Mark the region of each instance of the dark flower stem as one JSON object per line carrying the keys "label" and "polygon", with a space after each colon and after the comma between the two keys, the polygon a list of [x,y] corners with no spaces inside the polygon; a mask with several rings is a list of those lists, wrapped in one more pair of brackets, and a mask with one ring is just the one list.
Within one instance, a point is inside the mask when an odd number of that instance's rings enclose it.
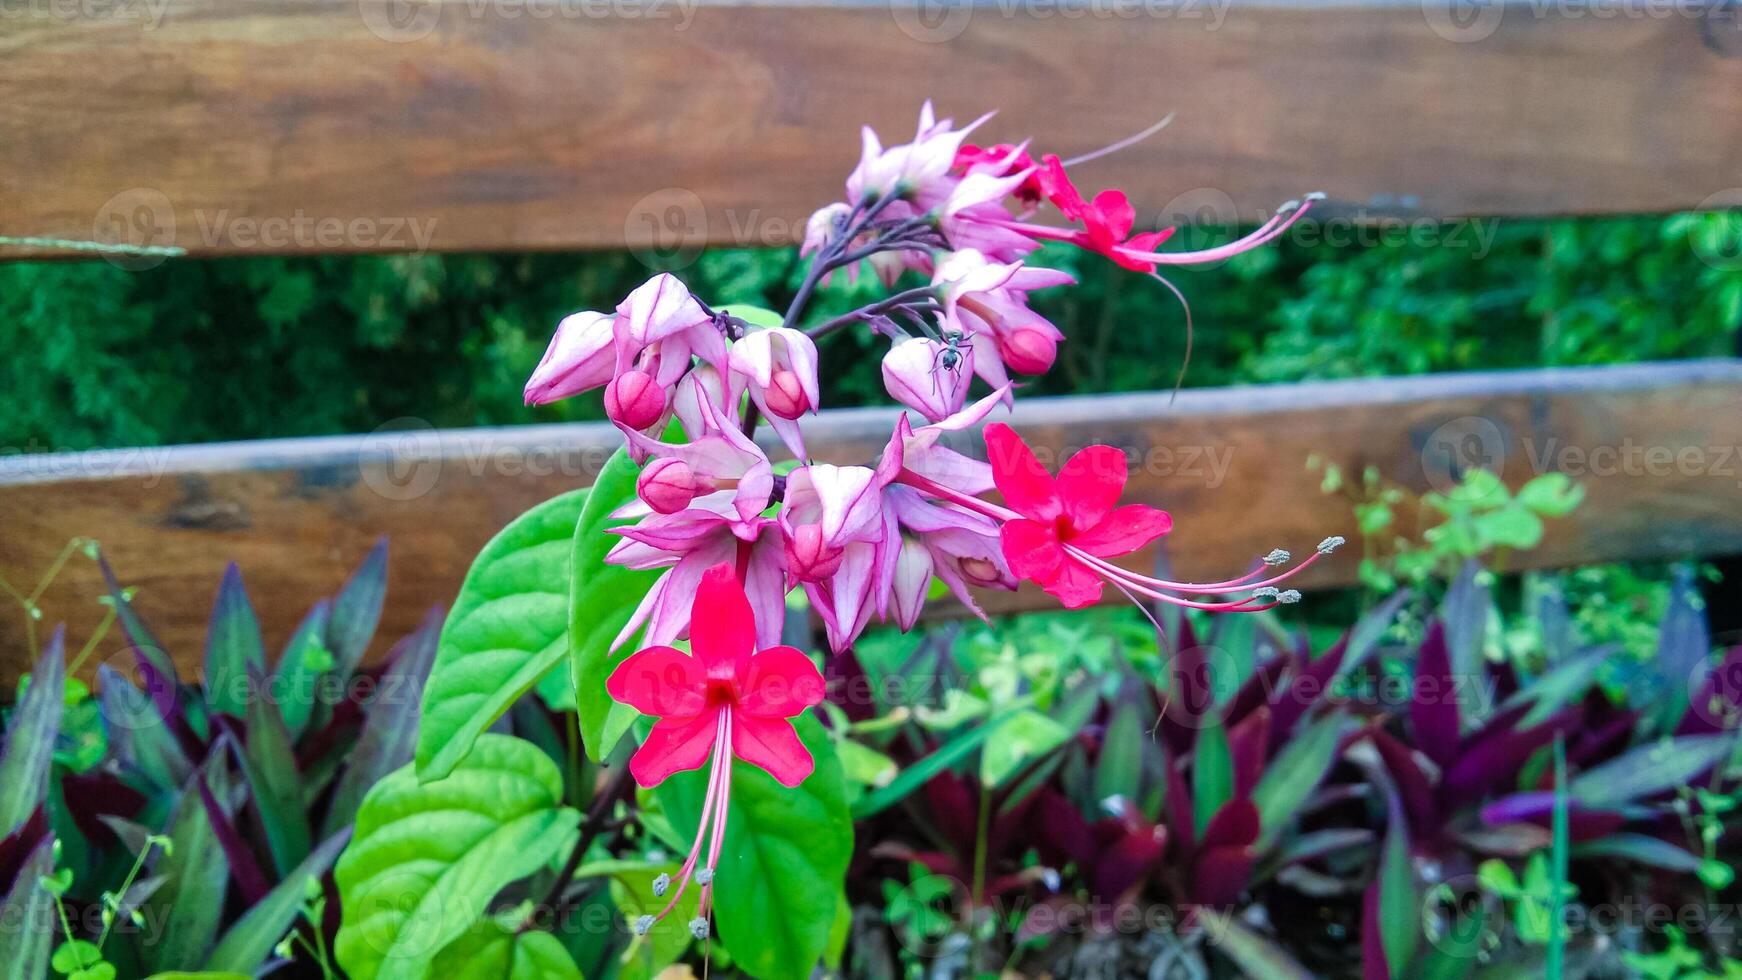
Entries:
{"label": "dark flower stem", "polygon": [[592,845],[607,828],[608,818],[613,805],[624,796],[632,784],[627,764],[619,767],[594,799],[582,821],[580,835],[570,855],[542,900],[534,905],[518,931],[525,932],[534,927],[542,909],[553,909],[552,921],[558,921],[565,912],[564,894]]}

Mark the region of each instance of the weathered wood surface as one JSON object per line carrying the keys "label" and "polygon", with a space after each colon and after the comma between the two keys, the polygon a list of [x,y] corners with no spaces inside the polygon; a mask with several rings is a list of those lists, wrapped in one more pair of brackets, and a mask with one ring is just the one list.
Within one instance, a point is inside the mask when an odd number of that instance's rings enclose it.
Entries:
{"label": "weathered wood surface", "polygon": [[[1561,469],[1588,488],[1587,502],[1571,517],[1553,522],[1542,548],[1517,558],[1533,566],[1742,552],[1742,361],[1705,361],[1594,369],[1522,371],[1203,390],[1021,401],[1013,422],[1048,456],[1100,441],[1127,449],[1134,473],[1127,498],[1169,508],[1177,519],[1169,550],[1179,573],[1200,580],[1242,570],[1252,557],[1279,546],[1305,552],[1329,533],[1352,535],[1349,501],[1321,494],[1304,461],[1314,449],[1351,470],[1370,465],[1415,492],[1447,486],[1450,461],[1498,466],[1514,487],[1538,472]],[[410,630],[430,603],[450,601],[474,552],[501,526],[532,504],[590,481],[619,440],[605,425],[574,425],[443,431],[425,429],[357,436],[0,459],[0,572],[13,582],[33,581],[70,537],[95,536],[174,656],[194,672],[202,649],[203,625],[225,561],[239,561],[273,649],[283,642],[308,604],[333,592],[380,534],[392,540],[385,638]],[[867,460],[881,448],[894,413],[879,409],[829,412],[812,423],[810,441],[843,462]],[[77,559],[45,599],[46,621],[70,620],[73,643],[81,643],[99,617],[100,584],[89,562]],[[23,662],[21,618],[9,608],[0,617],[0,671],[16,672]],[[1305,577],[1307,589],[1351,582],[1360,550],[1352,546]],[[1028,591],[990,597],[994,609],[1051,608],[1049,598]]]}
{"label": "weathered wood surface", "polygon": [[1657,4],[1602,17],[1581,5],[1189,0],[1037,0],[723,3],[718,0],[297,0],[44,0],[14,5],[0,22],[0,235],[181,246],[196,254],[637,247],[679,264],[703,244],[794,244],[810,211],[835,198],[858,153],[858,123],[873,123],[889,142],[906,138],[925,97],[961,120],[1000,107],[989,137],[1035,136],[1037,149],[1082,154],[1177,113],[1166,133],[1078,171],[1087,187],[1128,187],[1144,223],[1253,219],[1308,190],[1329,191],[1333,209],[1403,217],[1674,210],[1742,204],[1741,32],[1733,5]]}

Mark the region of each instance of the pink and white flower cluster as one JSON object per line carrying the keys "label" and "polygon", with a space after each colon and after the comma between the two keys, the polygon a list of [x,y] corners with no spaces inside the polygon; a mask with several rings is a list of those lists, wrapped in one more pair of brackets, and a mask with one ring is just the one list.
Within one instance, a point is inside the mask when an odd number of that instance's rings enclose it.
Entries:
{"label": "pink and white flower cluster", "polygon": [[[624,433],[630,453],[645,464],[608,561],[637,569],[666,569],[617,640],[621,644],[641,630],[643,646],[662,646],[687,635],[694,598],[708,570],[730,564],[752,607],[759,649],[777,644],[787,593],[801,588],[824,622],[832,649],[845,650],[874,617],[909,629],[920,615],[935,578],[976,614],[975,589],[1015,589],[1019,577],[1036,581],[1070,606],[1096,600],[1105,581],[1128,592],[1202,608],[1250,611],[1294,598],[1258,572],[1220,583],[1172,583],[1139,576],[1105,561],[1145,545],[1172,527],[1165,513],[1138,506],[1113,508],[1124,484],[1123,456],[1104,446],[1050,478],[1008,429],[994,426],[990,464],[945,447],[945,435],[977,427],[993,412],[1012,403],[1020,378],[1049,371],[1065,335],[1028,305],[1031,292],[1071,284],[1071,276],[1025,262],[1044,241],[1070,242],[1136,271],[1216,259],[1269,242],[1308,211],[1310,198],[1233,244],[1199,252],[1158,252],[1168,230],[1132,234],[1136,214],[1123,193],[1112,189],[1084,200],[1056,154],[1033,160],[1026,143],[980,148],[966,140],[989,116],[958,129],[926,104],[912,141],[888,147],[865,128],[861,161],[845,182],[846,200],[819,209],[810,219],[802,251],[812,265],[779,326],[765,326],[710,307],[670,274],[655,275],[609,313],[581,312],[565,318],[525,389],[528,404],[544,403],[603,387],[606,414]],[[878,458],[856,466],[816,461],[807,444],[803,421],[823,407],[817,340],[860,323],[892,342],[880,368],[888,395],[918,416],[901,415]],[[807,323],[806,310],[816,288],[836,272],[855,277],[867,263],[890,293],[846,315]],[[778,470],[754,434],[764,420],[797,464]],[[914,271],[928,282],[897,291],[898,280]],[[1181,592],[1236,597],[1212,603],[1188,599]],[[1035,221],[1050,205],[1064,225]],[[997,489],[1008,507],[981,499]]]}

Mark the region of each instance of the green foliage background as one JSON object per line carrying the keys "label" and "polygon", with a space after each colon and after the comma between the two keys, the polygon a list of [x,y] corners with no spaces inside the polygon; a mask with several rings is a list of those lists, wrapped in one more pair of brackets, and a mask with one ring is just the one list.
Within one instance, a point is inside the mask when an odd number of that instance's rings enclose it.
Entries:
{"label": "green foliage background", "polygon": [[[597,395],[531,411],[520,404],[520,389],[560,316],[581,308],[609,308],[651,272],[634,255],[621,253],[178,260],[135,272],[104,261],[0,264],[0,335],[7,353],[0,365],[0,447],[16,452],[369,431],[403,415],[453,427],[600,417]],[[1478,369],[1732,354],[1742,311],[1742,216],[1732,213],[1590,220],[1479,222],[1361,234],[1359,244],[1331,244],[1300,234],[1212,269],[1176,273],[1197,320],[1188,386]],[[1039,294],[1037,305],[1068,333],[1057,368],[1033,388],[1041,394],[1170,388],[1186,355],[1183,311],[1158,284],[1062,246],[1046,250],[1035,261],[1075,271],[1082,285]],[[744,303],[783,308],[803,267],[787,250],[714,250],[677,272],[715,306]],[[883,402],[877,370],[854,361],[881,353],[881,343],[848,331],[831,339],[825,351],[836,405]],[[872,296],[874,286],[826,289],[815,316],[844,310]],[[1191,245],[1226,239],[1227,231],[1198,230]]]}

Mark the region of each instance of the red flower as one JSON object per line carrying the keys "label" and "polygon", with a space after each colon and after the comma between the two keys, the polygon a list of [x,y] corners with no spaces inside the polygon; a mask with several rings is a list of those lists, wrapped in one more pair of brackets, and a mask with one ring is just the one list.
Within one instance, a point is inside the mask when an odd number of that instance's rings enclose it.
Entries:
{"label": "red flower", "polygon": [[659,719],[628,765],[641,786],[654,786],[675,772],[700,768],[714,755],[716,766],[728,766],[732,755],[765,770],[786,786],[798,786],[812,771],[815,763],[788,720],[822,701],[825,682],[806,654],[788,645],[757,651],[755,622],[747,597],[730,564],[720,563],[705,572],[696,593],[690,625],[691,655],[665,645],[646,648],[625,659],[607,679],[607,691],[617,700]]}
{"label": "red flower", "polygon": [[986,427],[985,436],[994,480],[1007,505],[1021,516],[1005,521],[1000,532],[1002,551],[1014,575],[1037,583],[1071,609],[1097,602],[1103,590],[1102,574],[1080,556],[1102,559],[1131,553],[1171,530],[1170,514],[1144,505],[1115,506],[1128,478],[1124,452],[1106,445],[1089,446],[1069,458],[1055,480],[1008,425],[997,423]]}
{"label": "red flower", "polygon": [[1083,230],[1074,234],[1071,241],[1084,249],[1102,254],[1125,268],[1141,272],[1153,271],[1155,264],[1130,257],[1126,251],[1151,252],[1172,234],[1172,228],[1127,238],[1135,222],[1135,210],[1124,192],[1117,190],[1103,190],[1090,201],[1085,200],[1066,174],[1060,158],[1055,154],[1047,154],[1034,176],[1041,192],[1068,220],[1082,224]]}

